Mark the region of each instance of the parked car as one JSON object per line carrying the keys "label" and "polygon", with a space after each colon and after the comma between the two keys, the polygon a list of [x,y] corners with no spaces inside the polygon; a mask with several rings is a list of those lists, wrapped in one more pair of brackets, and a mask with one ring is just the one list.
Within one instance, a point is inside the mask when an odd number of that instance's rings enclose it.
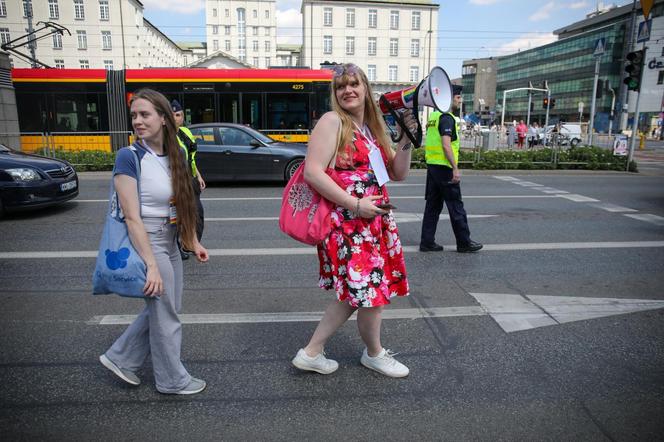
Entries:
{"label": "parked car", "polygon": [[197,139],[198,149],[196,159],[197,165],[206,181],[255,180],[288,180],[302,163],[306,153],[306,144],[278,142],[263,134],[251,128],[239,124],[227,123],[202,123],[188,126],[192,133]]}
{"label": "parked car", "polygon": [[[581,126],[578,124],[563,123],[560,128],[560,131],[558,136],[559,140],[559,144],[564,145],[568,145],[572,147],[575,147],[581,142],[582,138]],[[546,132],[546,144],[551,145],[553,131],[554,125],[548,125]]]}
{"label": "parked car", "polygon": [[15,211],[27,209],[34,209],[61,203],[72,199],[78,196],[79,188],[78,177],[73,167],[67,161],[36,155],[23,153],[0,144],[0,217],[6,211]]}

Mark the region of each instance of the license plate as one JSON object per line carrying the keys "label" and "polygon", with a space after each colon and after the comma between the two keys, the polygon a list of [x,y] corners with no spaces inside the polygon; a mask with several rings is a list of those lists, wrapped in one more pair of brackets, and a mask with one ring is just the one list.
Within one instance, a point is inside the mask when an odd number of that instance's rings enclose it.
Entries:
{"label": "license plate", "polygon": [[69,190],[74,189],[77,187],[77,182],[75,181],[70,181],[72,182],[68,182],[61,184],[61,191],[65,191]]}

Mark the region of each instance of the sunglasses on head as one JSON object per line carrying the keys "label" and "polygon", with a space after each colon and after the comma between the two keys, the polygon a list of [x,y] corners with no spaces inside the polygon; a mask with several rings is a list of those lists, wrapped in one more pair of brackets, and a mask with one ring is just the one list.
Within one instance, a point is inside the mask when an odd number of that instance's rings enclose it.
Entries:
{"label": "sunglasses on head", "polygon": [[334,65],[330,68],[334,73],[334,78],[342,77],[344,74],[351,75],[356,75],[359,71],[359,67],[354,64],[337,64],[339,65]]}

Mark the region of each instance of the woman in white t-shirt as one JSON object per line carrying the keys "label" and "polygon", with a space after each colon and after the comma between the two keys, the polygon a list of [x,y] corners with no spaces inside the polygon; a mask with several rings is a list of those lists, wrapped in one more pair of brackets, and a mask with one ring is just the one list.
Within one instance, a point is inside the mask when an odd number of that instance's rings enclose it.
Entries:
{"label": "woman in white t-shirt", "polygon": [[[141,380],[134,374],[143,364],[147,356],[151,356],[157,391],[167,394],[196,394],[206,387],[205,381],[191,377],[180,360],[182,334],[178,314],[181,308],[183,287],[183,267],[177,242],[179,238],[185,249],[192,251],[200,262],[208,261],[208,251],[200,244],[196,236],[196,208],[191,181],[183,154],[176,138],[176,127],[168,100],[161,94],[148,88],[135,92],[130,103],[132,125],[138,141],[133,146],[119,149],[113,174],[114,183],[132,243],[146,264],[145,307],[135,320],[100,359],[101,363],[128,384],[139,385]],[[139,205],[137,178],[139,179],[141,196]],[[130,149],[136,150],[136,157]]]}

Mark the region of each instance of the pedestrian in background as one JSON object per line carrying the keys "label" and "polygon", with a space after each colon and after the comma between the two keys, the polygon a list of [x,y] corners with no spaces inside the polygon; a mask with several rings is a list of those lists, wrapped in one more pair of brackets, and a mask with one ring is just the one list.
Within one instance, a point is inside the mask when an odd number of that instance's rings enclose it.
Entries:
{"label": "pedestrian in background", "polygon": [[482,249],[483,245],[470,239],[470,234],[460,188],[461,175],[458,163],[460,145],[459,132],[459,120],[456,116],[461,100],[462,86],[453,85],[453,104],[449,112],[442,113],[437,111],[431,113],[427,125],[425,144],[425,158],[427,165],[427,175],[425,195],[426,201],[422,225],[421,237],[419,249],[423,252],[432,252],[443,251],[443,247],[435,242],[435,235],[440,214],[446,203],[456,241],[457,252],[475,252]]}
{"label": "pedestrian in background", "polygon": [[[357,323],[360,335],[366,346],[360,359],[362,365],[390,377],[403,377],[409,375],[409,369],[393,357],[393,353],[383,347],[381,341],[381,322],[383,309],[394,296],[408,296],[409,289],[401,243],[394,218],[389,208],[390,199],[382,179],[403,180],[409,174],[411,156],[410,145],[405,135],[397,147],[396,153],[392,150],[384,122],[375,102],[367,77],[359,67],[353,64],[335,65],[331,89],[332,111],[322,115],[311,135],[304,168],[305,180],[317,191],[336,206],[332,213],[332,232],[318,247],[321,288],[335,290],[336,298],[328,307],[306,346],[298,351],[292,362],[298,369],[328,374],[338,369],[338,362],[325,357],[324,347],[329,338],[357,311]],[[412,131],[416,126],[412,112],[407,110],[405,120]],[[335,169],[340,185],[325,172],[329,165]]]}
{"label": "pedestrian in background", "polygon": [[517,145],[520,150],[524,147],[524,143],[528,130],[528,128],[523,120],[520,120],[519,124],[517,125],[516,129],[518,140],[518,141]]}
{"label": "pedestrian in background", "polygon": [[[199,242],[201,240],[204,227],[204,209],[201,200],[201,194],[206,186],[205,182],[196,164],[197,144],[196,139],[188,128],[184,126],[184,111],[180,103],[176,100],[171,100],[171,106],[173,115],[177,128],[177,138],[180,146],[184,152],[189,171],[192,177],[192,186],[197,208],[196,234]],[[188,259],[189,253],[182,251],[182,259]]]}
{"label": "pedestrian in background", "polygon": [[[177,241],[178,236],[186,248],[194,253],[200,262],[208,261],[208,251],[200,244],[196,236],[196,207],[189,173],[183,152],[176,139],[176,126],[168,100],[161,94],[148,88],[135,92],[130,103],[130,114],[135,135],[139,140],[136,155],[126,147],[118,150],[113,175],[113,179],[131,242],[146,264],[145,307],[135,320],[100,358],[101,363],[129,385],[140,385],[136,372],[150,355],[158,392],[169,394],[195,394],[207,387],[204,381],[191,376],[181,362],[181,324],[177,314],[181,311],[183,284],[183,268]],[[140,181],[140,208],[137,185],[137,176]]]}
{"label": "pedestrian in background", "polygon": [[509,149],[513,149],[515,144],[516,138],[516,121],[512,121],[514,122],[511,124],[507,123],[507,139],[508,147]]}

